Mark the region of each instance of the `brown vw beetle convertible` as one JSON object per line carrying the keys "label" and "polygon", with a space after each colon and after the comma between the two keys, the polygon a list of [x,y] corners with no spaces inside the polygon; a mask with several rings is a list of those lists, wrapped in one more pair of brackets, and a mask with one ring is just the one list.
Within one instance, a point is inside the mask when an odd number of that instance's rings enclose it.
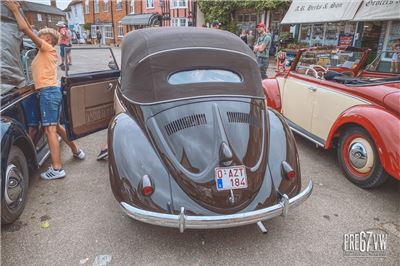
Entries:
{"label": "brown vw beetle convertible", "polygon": [[[281,215],[285,215],[308,198],[313,190],[311,181],[301,192],[301,173],[295,141],[291,132],[281,115],[271,109],[267,109],[257,62],[252,52],[240,38],[225,31],[206,29],[153,28],[133,31],[124,38],[122,48],[122,67],[119,84],[119,70],[115,69],[65,77],[63,83],[70,137],[76,138],[98,130],[108,124],[109,168],[110,180],[113,193],[125,213],[136,220],[156,225],[179,228],[182,233],[186,229],[206,229],[231,227],[257,223],[261,230],[265,230],[262,221]],[[116,116],[111,112],[115,108]]]}

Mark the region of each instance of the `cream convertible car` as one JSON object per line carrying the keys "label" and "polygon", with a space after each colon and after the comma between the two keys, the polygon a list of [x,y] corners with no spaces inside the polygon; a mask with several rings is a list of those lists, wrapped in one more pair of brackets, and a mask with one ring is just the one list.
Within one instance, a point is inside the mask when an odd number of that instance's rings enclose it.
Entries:
{"label": "cream convertible car", "polygon": [[393,73],[389,59],[393,52],[387,52],[378,56],[376,60],[362,71],[362,67],[367,59],[369,50],[350,47],[344,49],[328,48],[321,47],[300,50],[296,56],[289,69],[279,74],[273,79],[267,79],[263,81],[263,86],[268,98],[268,105],[282,113],[287,120],[292,130],[321,146],[327,149],[337,146],[338,160],[346,176],[350,181],[363,188],[372,188],[380,185],[390,176],[400,180],[400,73]]}

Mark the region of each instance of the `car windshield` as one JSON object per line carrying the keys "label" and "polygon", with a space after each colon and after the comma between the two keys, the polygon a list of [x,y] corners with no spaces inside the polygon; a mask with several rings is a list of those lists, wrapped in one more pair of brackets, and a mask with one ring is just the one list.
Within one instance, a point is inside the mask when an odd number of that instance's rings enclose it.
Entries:
{"label": "car windshield", "polygon": [[196,70],[183,71],[172,74],[167,81],[172,85],[188,84],[195,83],[223,82],[228,83],[239,83],[242,81],[240,76],[233,72],[225,70],[215,69],[194,69]]}
{"label": "car windshield", "polygon": [[396,74],[400,74],[400,67],[399,63],[400,57],[400,52],[398,49],[397,51],[391,50],[385,50],[378,54],[374,61],[369,65],[366,67],[366,71],[372,72],[389,73]]}
{"label": "car windshield", "polygon": [[298,68],[306,67],[321,66],[326,69],[329,68],[341,68],[352,69],[357,67],[363,56],[365,52],[357,51],[345,51],[337,49],[320,49],[316,50],[311,50],[303,52],[299,61],[297,65]]}

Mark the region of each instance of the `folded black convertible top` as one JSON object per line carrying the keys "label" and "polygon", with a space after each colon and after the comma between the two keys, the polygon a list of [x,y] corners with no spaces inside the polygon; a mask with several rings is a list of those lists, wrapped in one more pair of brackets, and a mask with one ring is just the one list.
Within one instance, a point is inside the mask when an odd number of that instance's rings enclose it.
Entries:
{"label": "folded black convertible top", "polygon": [[[261,82],[261,78],[254,54],[246,44],[238,36],[226,31],[203,28],[164,28],[160,27],[133,31],[125,36],[122,45],[122,56],[121,81],[122,91],[125,96],[136,102],[143,103],[149,103],[187,97],[213,95],[238,95],[260,97],[264,97]],[[194,69],[220,69],[234,72],[241,76],[243,83],[226,83],[216,82],[179,85],[172,85],[168,83],[169,76],[174,73]]]}

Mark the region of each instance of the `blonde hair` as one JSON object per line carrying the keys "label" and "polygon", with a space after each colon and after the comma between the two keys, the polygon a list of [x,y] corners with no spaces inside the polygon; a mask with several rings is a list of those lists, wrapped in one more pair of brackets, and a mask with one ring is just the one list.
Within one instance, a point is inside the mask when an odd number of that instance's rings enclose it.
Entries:
{"label": "blonde hair", "polygon": [[59,32],[54,29],[50,28],[43,28],[45,29],[41,29],[38,33],[39,38],[42,35],[46,34],[51,36],[52,38],[52,45],[54,46],[58,44],[60,36]]}

